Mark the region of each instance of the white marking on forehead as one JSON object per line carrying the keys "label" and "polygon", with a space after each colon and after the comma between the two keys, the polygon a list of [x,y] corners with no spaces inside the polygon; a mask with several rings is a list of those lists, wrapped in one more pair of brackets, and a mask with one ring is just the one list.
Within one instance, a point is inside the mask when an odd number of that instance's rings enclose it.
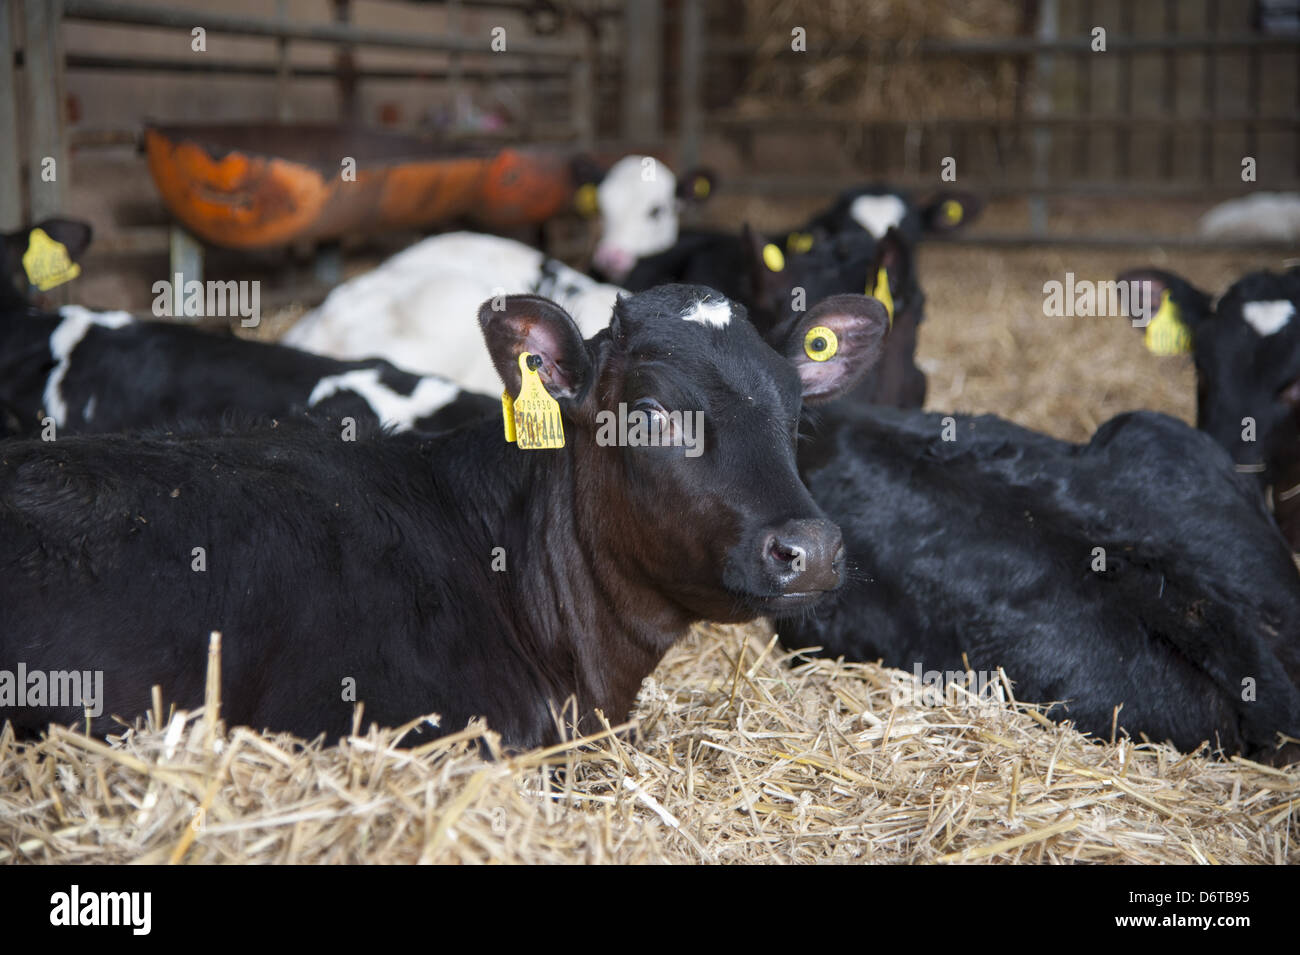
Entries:
{"label": "white marking on forehead", "polygon": [[1294,304],[1288,300],[1277,300],[1273,301],[1251,301],[1244,304],[1242,308],[1243,319],[1261,336],[1265,337],[1275,334],[1288,324],[1295,313]]}
{"label": "white marking on forehead", "polygon": [[894,195],[863,195],[854,199],[850,207],[849,214],[860,226],[877,238],[882,238],[889,228],[900,225],[906,213],[906,207],[901,197]]}
{"label": "white marking on forehead", "polygon": [[729,301],[716,301],[705,300],[697,302],[680,316],[685,320],[716,328],[723,328],[729,325],[731,317],[731,306]]}
{"label": "white marking on forehead", "polygon": [[380,381],[380,368],[360,369],[322,378],[313,389],[308,401],[309,406],[314,406],[341,391],[352,391],[366,401],[384,426],[391,426],[398,432],[412,429],[417,419],[430,415],[446,405],[457,396],[459,389],[454,383],[437,377],[422,377],[411,395],[404,395],[394,391]]}
{"label": "white marking on forehead", "polygon": [[67,422],[67,407],[61,392],[61,385],[70,365],[72,354],[91,327],[119,328],[134,321],[133,316],[123,311],[95,312],[81,306],[69,305],[58,309],[62,319],[50,336],[49,344],[50,352],[56,363],[47,380],[43,395],[43,401],[46,414],[60,427]]}

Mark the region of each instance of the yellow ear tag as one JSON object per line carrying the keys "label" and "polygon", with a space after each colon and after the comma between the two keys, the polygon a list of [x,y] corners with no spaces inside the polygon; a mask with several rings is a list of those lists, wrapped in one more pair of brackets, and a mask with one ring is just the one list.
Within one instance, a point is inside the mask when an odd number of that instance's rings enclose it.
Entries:
{"label": "yellow ear tag", "polygon": [[594,184],[588,183],[579,187],[574,193],[574,206],[581,216],[588,218],[594,218],[599,212],[598,190]]}
{"label": "yellow ear tag", "polygon": [[763,247],[762,254],[763,262],[768,269],[773,272],[779,272],[783,270],[785,264],[783,252],[774,244],[769,243]]}
{"label": "yellow ear tag", "polygon": [[1156,313],[1147,326],[1144,337],[1145,346],[1154,354],[1161,356],[1168,356],[1189,353],[1192,349],[1192,337],[1190,331],[1182,320],[1177,306],[1171,299],[1169,289],[1164,289],[1161,295],[1161,303]]}
{"label": "yellow ear tag", "polygon": [[23,266],[30,283],[43,292],[75,278],[80,274],[80,266],[72,261],[66,247],[61,243],[53,239],[43,229],[35,228],[30,233],[29,247],[22,257]]}
{"label": "yellow ear tag", "polygon": [[875,284],[870,294],[885,306],[889,319],[890,328],[892,328],[895,308],[890,289],[888,274],[886,268],[882,266],[878,271]]}
{"label": "yellow ear tag", "polygon": [[804,254],[811,250],[814,243],[814,238],[810,233],[798,232],[792,232],[787,236],[786,243],[786,250],[794,254]]}
{"label": "yellow ear tag", "polygon": [[503,394],[503,413],[507,415],[506,440],[516,442],[519,448],[527,450],[564,448],[564,437],[561,413],[558,403],[547,391],[536,370],[529,366],[530,353],[524,352],[518,357],[522,383],[519,395],[511,401],[508,391]]}
{"label": "yellow ear tag", "polygon": [[695,198],[700,199],[707,198],[711,190],[710,181],[706,178],[702,176],[695,178],[692,188]]}
{"label": "yellow ear tag", "polygon": [[964,215],[964,211],[960,203],[955,200],[950,199],[943,202],[940,208],[940,213],[946,222],[951,225],[955,225],[961,221]]}
{"label": "yellow ear tag", "polygon": [[831,359],[838,351],[838,340],[834,331],[825,326],[815,326],[806,333],[804,341],[805,353],[814,361],[822,362]]}

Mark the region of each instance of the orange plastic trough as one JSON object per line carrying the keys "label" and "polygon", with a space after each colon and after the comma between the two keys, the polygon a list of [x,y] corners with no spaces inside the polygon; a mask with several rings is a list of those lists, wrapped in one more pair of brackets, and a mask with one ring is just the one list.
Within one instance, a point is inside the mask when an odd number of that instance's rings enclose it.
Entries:
{"label": "orange plastic trough", "polygon": [[[152,177],[168,209],[194,234],[211,243],[237,249],[261,249],[304,240],[324,240],[351,234],[433,226],[467,220],[484,229],[509,229],[543,222],[571,204],[575,187],[570,157],[554,150],[472,147],[440,150],[419,138],[388,132],[319,125],[148,126],[144,144]],[[344,178],[345,159],[355,160],[355,181]]]}

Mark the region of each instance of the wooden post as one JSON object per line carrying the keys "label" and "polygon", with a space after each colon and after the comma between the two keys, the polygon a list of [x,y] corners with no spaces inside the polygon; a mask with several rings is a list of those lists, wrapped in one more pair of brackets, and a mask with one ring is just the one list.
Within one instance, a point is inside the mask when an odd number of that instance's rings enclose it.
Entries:
{"label": "wooden post", "polygon": [[573,131],[576,145],[581,149],[591,149],[595,139],[595,94],[594,85],[596,50],[596,39],[593,32],[583,26],[579,28],[584,31],[586,41],[584,53],[573,63],[570,72],[571,106]]}
{"label": "wooden post", "polygon": [[[1036,69],[1034,103],[1034,116],[1043,116],[1051,111],[1053,102],[1052,89],[1055,61],[1053,54],[1040,53],[1036,58]],[[1033,164],[1035,185],[1041,187],[1048,185],[1051,170],[1052,134],[1050,128],[1038,127],[1033,130]],[[1058,13],[1056,0],[1041,0],[1037,32],[1037,38],[1041,41],[1052,41],[1058,38]],[[1029,204],[1029,222],[1030,232],[1035,235],[1046,235],[1048,231],[1047,203],[1042,194],[1031,197]]]}
{"label": "wooden post", "polygon": [[24,56],[27,104],[24,120],[29,131],[28,168],[29,209],[32,220],[37,221],[61,214],[68,184],[69,168],[64,119],[64,88],[61,34],[62,0],[24,0],[26,35]]}
{"label": "wooden post", "polygon": [[702,119],[701,80],[705,24],[702,0],[682,0],[680,11],[680,102],[679,107],[680,127],[679,131],[680,145],[679,157],[680,169],[684,171],[698,165],[699,161]]}
{"label": "wooden post", "polygon": [[663,15],[661,0],[627,0],[624,9],[623,39],[624,51],[622,137],[629,142],[654,142],[662,138],[662,115],[660,97],[662,62]]}
{"label": "wooden post", "polygon": [[6,5],[0,11],[0,231],[15,231],[24,224],[21,170],[22,163],[21,144],[18,136],[17,93],[14,67],[14,33],[11,15],[19,8]]}

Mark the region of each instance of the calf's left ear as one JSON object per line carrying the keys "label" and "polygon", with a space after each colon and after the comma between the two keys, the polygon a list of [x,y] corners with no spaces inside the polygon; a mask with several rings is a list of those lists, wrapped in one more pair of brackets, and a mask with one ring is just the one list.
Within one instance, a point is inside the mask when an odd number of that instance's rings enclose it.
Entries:
{"label": "calf's left ear", "polygon": [[564,309],[550,300],[535,295],[510,295],[500,299],[489,300],[480,307],[478,320],[494,366],[511,396],[519,395],[521,385],[519,355],[524,352],[537,356],[540,362],[536,370],[547,391],[556,399],[578,397],[585,389],[591,377],[591,360],[578,326]]}
{"label": "calf's left ear", "polygon": [[782,351],[798,370],[803,386],[803,398],[806,403],[814,404],[835,399],[850,390],[879,359],[889,324],[889,314],[880,302],[867,296],[846,294],[830,297],[817,304],[794,326]]}

